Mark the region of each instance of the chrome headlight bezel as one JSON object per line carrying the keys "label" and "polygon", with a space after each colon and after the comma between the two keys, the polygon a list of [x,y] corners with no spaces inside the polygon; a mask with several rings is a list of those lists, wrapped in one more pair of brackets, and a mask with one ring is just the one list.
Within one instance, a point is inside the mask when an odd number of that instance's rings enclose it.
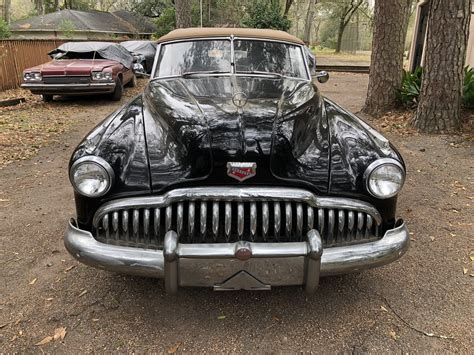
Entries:
{"label": "chrome headlight bezel", "polygon": [[113,78],[112,73],[113,72],[107,71],[93,71],[91,74],[91,79],[94,81],[112,81]]}
{"label": "chrome headlight bezel", "polygon": [[24,71],[23,76],[24,81],[40,81],[42,80],[42,76],[40,72],[25,72]]}
{"label": "chrome headlight bezel", "polygon": [[[109,163],[100,157],[94,156],[84,156],[75,161],[72,165],[69,172],[69,178],[72,185],[75,191],[85,197],[95,198],[103,196],[109,192],[115,181],[115,175],[113,170]],[[90,194],[86,193],[79,188],[74,178],[76,170],[80,167],[85,164],[93,164],[99,167],[107,178],[107,183],[106,188],[98,193],[94,194]]]}
{"label": "chrome headlight bezel", "polygon": [[[402,164],[398,161],[394,159],[390,158],[380,158],[371,163],[366,169],[363,176],[364,181],[367,192],[372,196],[379,199],[386,199],[391,198],[399,194],[403,187],[406,177],[406,173],[405,169]],[[371,189],[370,184],[372,174],[382,167],[386,167],[388,166],[398,169],[401,174],[402,178],[399,188],[395,191],[387,195],[382,195],[378,194]]]}

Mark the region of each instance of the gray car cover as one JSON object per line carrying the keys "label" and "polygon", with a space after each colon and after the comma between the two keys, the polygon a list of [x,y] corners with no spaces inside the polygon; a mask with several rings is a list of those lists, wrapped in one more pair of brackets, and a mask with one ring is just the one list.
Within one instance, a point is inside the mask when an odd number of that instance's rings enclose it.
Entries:
{"label": "gray car cover", "polygon": [[105,59],[114,60],[120,63],[127,68],[131,68],[133,60],[133,58],[129,51],[119,44],[110,42],[67,42],[47,54],[51,56],[58,54],[71,52],[80,53],[97,52],[101,57]]}

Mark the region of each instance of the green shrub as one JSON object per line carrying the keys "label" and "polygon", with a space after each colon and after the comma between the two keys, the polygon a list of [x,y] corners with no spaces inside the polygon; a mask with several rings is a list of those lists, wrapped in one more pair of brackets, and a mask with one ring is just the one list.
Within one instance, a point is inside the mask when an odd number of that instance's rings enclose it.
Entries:
{"label": "green shrub", "polygon": [[8,24],[2,19],[0,19],[0,39],[4,39],[9,38],[11,34],[9,28]]}
{"label": "green shrub", "polygon": [[463,105],[467,108],[474,108],[474,68],[469,68],[467,65],[464,69],[464,75],[463,96]]}
{"label": "green shrub", "polygon": [[[423,70],[420,66],[412,73],[404,71],[401,88],[397,93],[397,96],[401,104],[406,107],[416,107],[418,103],[420,94]],[[464,69],[463,93],[462,102],[463,106],[467,108],[474,108],[474,69],[467,66]]]}
{"label": "green shrub", "polygon": [[291,26],[291,21],[284,17],[281,10],[281,6],[279,1],[271,0],[256,0],[250,4],[247,10],[247,14],[241,22],[241,27],[258,28],[264,28],[275,29],[284,31],[288,31]]}
{"label": "green shrub", "polygon": [[174,7],[170,7],[165,9],[164,9],[162,13],[160,15],[155,21],[155,22],[157,29],[155,36],[159,38],[160,37],[175,29],[176,25],[175,15],[175,11]]}
{"label": "green shrub", "polygon": [[404,70],[401,89],[397,93],[398,98],[400,102],[403,106],[409,107],[413,107],[417,105],[420,92],[423,69],[419,66],[413,73],[405,71]]}

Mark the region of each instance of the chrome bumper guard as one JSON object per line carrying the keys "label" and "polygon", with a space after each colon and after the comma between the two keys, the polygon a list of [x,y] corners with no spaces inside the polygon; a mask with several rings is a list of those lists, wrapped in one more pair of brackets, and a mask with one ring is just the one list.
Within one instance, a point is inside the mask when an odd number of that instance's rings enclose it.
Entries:
{"label": "chrome bumper guard", "polygon": [[315,292],[319,282],[319,277],[354,272],[387,264],[400,258],[409,248],[409,235],[405,224],[401,220],[395,228],[387,231],[382,239],[368,243],[323,249],[320,235],[316,229],[308,231],[306,242],[272,243],[255,243],[243,241],[234,243],[196,244],[179,244],[177,234],[171,230],[165,235],[164,251],[111,245],[98,242],[90,232],[78,229],[75,225],[75,221],[71,219],[65,234],[64,240],[66,248],[78,261],[91,266],[117,272],[165,279],[165,285],[167,293],[176,293],[179,286],[195,286],[212,287],[216,290],[234,290],[238,289],[257,290],[267,290],[272,286],[295,285],[303,285],[307,293]]}

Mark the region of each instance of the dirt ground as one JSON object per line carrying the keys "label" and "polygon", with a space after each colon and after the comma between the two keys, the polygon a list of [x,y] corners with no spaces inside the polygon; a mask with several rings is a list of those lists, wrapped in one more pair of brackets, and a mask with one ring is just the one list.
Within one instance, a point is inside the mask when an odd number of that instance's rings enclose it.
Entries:
{"label": "dirt ground", "polygon": [[[53,133],[50,144],[44,144],[23,160],[4,164],[0,176],[0,353],[118,351],[153,352],[283,352],[310,351],[319,353],[338,352],[473,352],[473,258],[474,151],[472,137],[419,135],[387,120],[376,123],[403,153],[408,167],[407,181],[399,201],[399,215],[406,219],[412,238],[411,249],[401,260],[387,266],[357,274],[322,279],[319,290],[312,296],[305,295],[299,287],[276,288],[269,292],[240,292],[218,293],[205,289],[181,289],[177,296],[165,296],[162,281],[118,275],[93,269],[78,263],[64,250],[62,238],[68,218],[74,214],[73,194],[67,176],[68,159],[74,147],[93,126],[120,104],[104,100],[84,99],[35,105],[35,115],[45,122],[53,115],[71,121],[63,131]],[[366,75],[338,74],[320,88],[325,94],[354,111],[358,111],[363,103],[368,79]],[[13,109],[16,116],[26,115],[31,108],[26,105]],[[71,103],[77,108],[69,115]],[[7,115],[0,111],[0,121]]]}

